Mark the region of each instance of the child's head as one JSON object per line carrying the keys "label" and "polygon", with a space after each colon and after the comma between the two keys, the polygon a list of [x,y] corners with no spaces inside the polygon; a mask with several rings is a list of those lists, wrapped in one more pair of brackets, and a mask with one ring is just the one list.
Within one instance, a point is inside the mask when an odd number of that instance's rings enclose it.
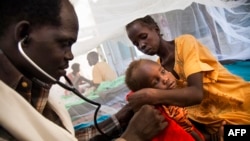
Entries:
{"label": "child's head", "polygon": [[164,69],[161,65],[154,61],[147,59],[139,59],[141,60],[136,60],[130,63],[130,64],[126,72],[125,82],[128,87],[133,91],[135,91],[139,90],[143,88],[150,88],[167,89],[171,89],[176,87],[176,81],[175,77],[171,73]]}

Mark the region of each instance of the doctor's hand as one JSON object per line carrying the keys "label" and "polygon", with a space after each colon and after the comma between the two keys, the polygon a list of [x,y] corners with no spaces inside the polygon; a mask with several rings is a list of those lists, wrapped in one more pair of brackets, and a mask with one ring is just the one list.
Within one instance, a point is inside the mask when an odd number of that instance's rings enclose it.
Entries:
{"label": "doctor's hand", "polygon": [[155,136],[161,132],[168,124],[164,117],[160,112],[160,111],[154,108],[154,106],[144,105],[135,114],[129,123],[129,124],[126,130],[121,137],[125,139],[127,141],[146,141],[150,140]]}

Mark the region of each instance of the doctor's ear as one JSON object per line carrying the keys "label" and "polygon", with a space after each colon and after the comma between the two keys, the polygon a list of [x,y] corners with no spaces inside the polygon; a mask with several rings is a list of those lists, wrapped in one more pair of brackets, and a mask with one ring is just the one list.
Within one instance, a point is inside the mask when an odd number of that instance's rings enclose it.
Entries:
{"label": "doctor's ear", "polygon": [[23,40],[24,45],[25,43],[27,44],[29,40],[29,37],[28,36],[30,32],[30,23],[27,21],[21,21],[17,23],[15,27],[15,39],[18,41]]}

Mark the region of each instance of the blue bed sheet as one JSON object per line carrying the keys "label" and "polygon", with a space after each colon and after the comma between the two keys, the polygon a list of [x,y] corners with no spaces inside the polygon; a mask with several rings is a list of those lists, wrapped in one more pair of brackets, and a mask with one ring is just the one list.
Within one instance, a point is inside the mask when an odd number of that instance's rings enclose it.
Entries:
{"label": "blue bed sheet", "polygon": [[246,61],[236,61],[230,64],[224,64],[225,67],[232,73],[237,75],[241,77],[247,81],[250,81],[250,60]]}

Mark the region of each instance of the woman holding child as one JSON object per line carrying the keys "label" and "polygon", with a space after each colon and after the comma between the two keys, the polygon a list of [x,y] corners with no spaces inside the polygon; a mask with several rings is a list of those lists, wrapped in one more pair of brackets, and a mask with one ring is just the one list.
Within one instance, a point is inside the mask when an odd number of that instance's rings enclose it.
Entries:
{"label": "woman holding child", "polygon": [[149,104],[156,105],[160,104],[180,106],[188,108],[188,118],[194,123],[205,128],[204,134],[207,140],[223,140],[223,133],[220,131],[223,130],[223,123],[235,125],[240,124],[250,124],[250,83],[231,73],[225,68],[218,61],[207,48],[191,35],[182,35],[176,38],[172,41],[167,41],[163,39],[157,24],[150,16],[147,16],[133,21],[126,26],[127,33],[129,38],[136,47],[142,52],[148,55],[159,55],[159,63],[176,77],[178,86],[182,88],[167,90],[148,88],[144,88],[136,92],[128,98],[128,100],[135,110],[145,104]]}

